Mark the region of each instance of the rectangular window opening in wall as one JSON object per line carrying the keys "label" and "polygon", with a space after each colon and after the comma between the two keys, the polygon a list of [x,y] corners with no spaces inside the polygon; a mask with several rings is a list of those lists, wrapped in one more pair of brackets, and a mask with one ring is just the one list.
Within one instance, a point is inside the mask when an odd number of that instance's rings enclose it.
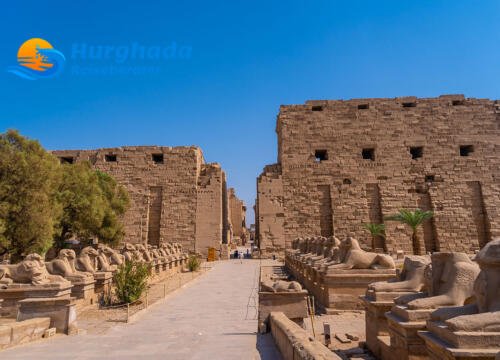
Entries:
{"label": "rectangular window opening in wall", "polygon": [[318,105],[316,106],[312,106],[312,111],[323,111],[323,106]]}
{"label": "rectangular window opening in wall", "polygon": [[474,152],[474,148],[473,145],[461,145],[460,148],[460,156],[469,156]]}
{"label": "rectangular window opening in wall", "polygon": [[60,160],[61,164],[73,164],[74,162],[74,158],[70,156],[66,156],[68,157],[60,157]]}
{"label": "rectangular window opening in wall", "polygon": [[364,148],[362,151],[362,158],[366,160],[369,160],[374,161],[375,159],[375,149],[373,148]]}
{"label": "rectangular window opening in wall", "polygon": [[465,104],[464,100],[453,100],[452,103],[453,106],[458,106],[463,105]]}
{"label": "rectangular window opening in wall", "polygon": [[105,155],[105,161],[108,162],[116,162],[117,160],[117,155],[111,154],[107,154],[109,155]]}
{"label": "rectangular window opening in wall", "polygon": [[410,147],[410,153],[412,157],[412,159],[415,159],[422,158],[423,154],[423,147]]}
{"label": "rectangular window opening in wall", "polygon": [[315,160],[316,162],[320,162],[326,160],[328,160],[328,154],[327,150],[315,150]]}
{"label": "rectangular window opening in wall", "polygon": [[359,110],[369,109],[369,104],[359,104],[358,107]]}
{"label": "rectangular window opening in wall", "polygon": [[402,106],[405,108],[414,107],[416,107],[416,102],[405,102],[403,104],[402,102]]}
{"label": "rectangular window opening in wall", "polygon": [[430,182],[434,182],[435,180],[435,175],[426,175],[425,178],[425,182],[429,183]]}
{"label": "rectangular window opening in wall", "polygon": [[152,159],[154,163],[159,164],[163,164],[164,162],[164,155],[162,154],[152,154]]}

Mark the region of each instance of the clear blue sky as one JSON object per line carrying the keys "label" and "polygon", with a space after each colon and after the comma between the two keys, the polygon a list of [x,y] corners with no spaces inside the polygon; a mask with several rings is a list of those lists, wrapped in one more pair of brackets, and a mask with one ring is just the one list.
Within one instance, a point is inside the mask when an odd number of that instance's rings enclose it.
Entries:
{"label": "clear blue sky", "polygon": [[[500,4],[499,0],[339,1],[260,1],[80,1],[6,1],[1,12],[0,69],[15,65],[18,46],[31,37],[42,37],[67,56],[67,68],[59,78],[32,81],[21,79],[1,69],[1,106],[0,129],[17,128],[25,135],[39,139],[47,149],[91,148],[127,145],[200,145],[208,162],[220,162],[228,175],[228,181],[251,209],[255,196],[255,180],[264,165],[275,162],[277,149],[275,121],[280,104],[302,103],[309,99],[331,99],[365,97],[434,96],[446,93],[462,93],[470,97],[500,98]],[[174,43],[192,48],[189,58],[161,59],[130,59],[120,64],[113,58],[95,60],[72,58],[72,46],[84,43],[88,46],[125,46],[166,47]],[[157,66],[160,72],[153,74],[101,76],[76,76],[71,70],[74,65],[91,67],[122,66]]]}

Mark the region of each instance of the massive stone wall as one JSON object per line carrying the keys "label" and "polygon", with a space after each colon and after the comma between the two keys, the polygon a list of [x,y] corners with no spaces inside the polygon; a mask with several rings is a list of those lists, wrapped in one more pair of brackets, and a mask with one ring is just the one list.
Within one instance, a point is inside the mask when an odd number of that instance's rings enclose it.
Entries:
{"label": "massive stone wall", "polygon": [[197,147],[187,147],[133,146],[93,150],[65,150],[52,152],[64,162],[89,161],[93,167],[110,174],[121,184],[127,188],[132,203],[124,218],[126,240],[134,243],[145,242],[157,244],[161,241],[179,242],[188,250],[198,250],[205,254],[208,246],[212,246],[218,249],[223,240],[223,233],[229,225],[223,220],[225,189],[225,174],[218,164],[205,164],[201,150]]}
{"label": "massive stone wall", "polygon": [[228,197],[230,217],[232,228],[233,236],[237,237],[245,241],[248,234],[246,226],[246,207],[243,201],[239,199],[236,195],[234,188],[228,188]]}
{"label": "massive stone wall", "polygon": [[[402,208],[419,208],[433,210],[436,216],[420,230],[424,239],[425,251],[450,250],[471,252],[478,249],[493,237],[500,235],[500,223],[498,206],[500,202],[500,144],[499,140],[500,102],[486,99],[465,98],[461,95],[448,95],[435,98],[356,99],[344,101],[309,101],[302,105],[281,106],[277,121],[279,172],[272,175],[283,183],[269,191],[267,170],[258,179],[258,231],[261,247],[273,247],[275,242],[284,242],[288,248],[293,238],[312,234],[319,235],[356,236],[368,248],[371,244],[371,239],[361,225],[368,222],[384,223],[384,217]],[[387,240],[376,239],[374,246],[389,251],[402,250],[412,252],[409,228],[398,223],[385,221]],[[261,209],[269,200],[283,194],[283,210],[277,208],[264,216]],[[262,229],[269,229],[268,223],[280,217],[284,216],[282,227],[265,236]]]}
{"label": "massive stone wall", "polygon": [[283,186],[280,165],[275,164],[266,166],[263,172],[257,179],[257,197],[255,209],[256,235],[256,239],[260,249],[263,254],[270,254],[276,252],[282,252],[285,250],[284,227],[283,192]]}

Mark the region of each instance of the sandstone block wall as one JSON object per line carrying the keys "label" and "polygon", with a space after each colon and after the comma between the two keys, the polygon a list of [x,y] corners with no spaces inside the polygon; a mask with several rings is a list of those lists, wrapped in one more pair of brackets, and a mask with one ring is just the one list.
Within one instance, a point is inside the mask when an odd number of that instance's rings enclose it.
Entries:
{"label": "sandstone block wall", "polygon": [[[420,208],[434,211],[435,217],[421,229],[426,251],[451,250],[471,252],[478,249],[495,236],[500,236],[499,204],[500,200],[500,102],[486,99],[465,98],[461,95],[446,95],[435,98],[356,99],[350,100],[309,101],[302,105],[281,106],[277,121],[279,171],[272,174],[272,178],[282,182],[282,187],[269,188],[269,172],[266,168],[258,181],[258,211],[273,198],[283,197],[282,209],[270,209],[270,215],[257,217],[261,246],[274,246],[267,238],[274,237],[289,248],[291,240],[298,236],[317,235],[355,236],[368,248],[372,239],[362,227],[363,223],[371,222],[382,223],[385,216],[395,213],[400,208]],[[376,247],[390,251],[401,250],[412,253],[409,228],[398,223],[385,221],[387,240],[376,239]],[[269,234],[263,235],[263,229],[269,229],[269,219],[283,217],[283,226]]]}
{"label": "sandstone block wall", "polygon": [[127,188],[131,202],[130,207],[125,216],[124,220],[126,235],[125,240],[134,243],[146,242],[155,245],[162,241],[180,242],[186,250],[199,250],[206,254],[207,245],[219,248],[224,239],[224,233],[229,226],[224,219],[226,190],[225,186],[225,174],[218,164],[205,164],[201,149],[193,147],[128,146],[124,147],[92,150],[65,150],[52,152],[64,162],[89,161],[94,168],[110,174],[121,184]]}
{"label": "sandstone block wall", "polygon": [[255,209],[256,235],[258,245],[263,255],[282,252],[285,250],[284,226],[283,187],[280,165],[275,164],[266,166],[263,173],[257,178],[257,197]]}
{"label": "sandstone block wall", "polygon": [[236,195],[234,188],[229,188],[228,193],[228,197],[230,217],[231,222],[232,226],[233,236],[238,237],[241,239],[245,239],[248,235],[246,225],[246,207],[243,201],[239,199]]}

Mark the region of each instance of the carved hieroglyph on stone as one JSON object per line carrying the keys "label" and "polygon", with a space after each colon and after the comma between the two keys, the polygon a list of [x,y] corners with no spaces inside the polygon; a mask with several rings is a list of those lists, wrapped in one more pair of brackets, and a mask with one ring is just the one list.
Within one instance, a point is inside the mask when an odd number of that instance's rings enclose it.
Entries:
{"label": "carved hieroglyph on stone", "polygon": [[481,271],[474,284],[475,303],[459,307],[441,308],[431,314],[431,319],[428,323],[428,331],[420,333],[427,345],[432,359],[453,359],[464,353],[464,349],[470,353],[470,357],[486,359],[494,359],[496,353],[500,351],[500,238],[488,243],[477,255],[475,259],[479,264]]}

